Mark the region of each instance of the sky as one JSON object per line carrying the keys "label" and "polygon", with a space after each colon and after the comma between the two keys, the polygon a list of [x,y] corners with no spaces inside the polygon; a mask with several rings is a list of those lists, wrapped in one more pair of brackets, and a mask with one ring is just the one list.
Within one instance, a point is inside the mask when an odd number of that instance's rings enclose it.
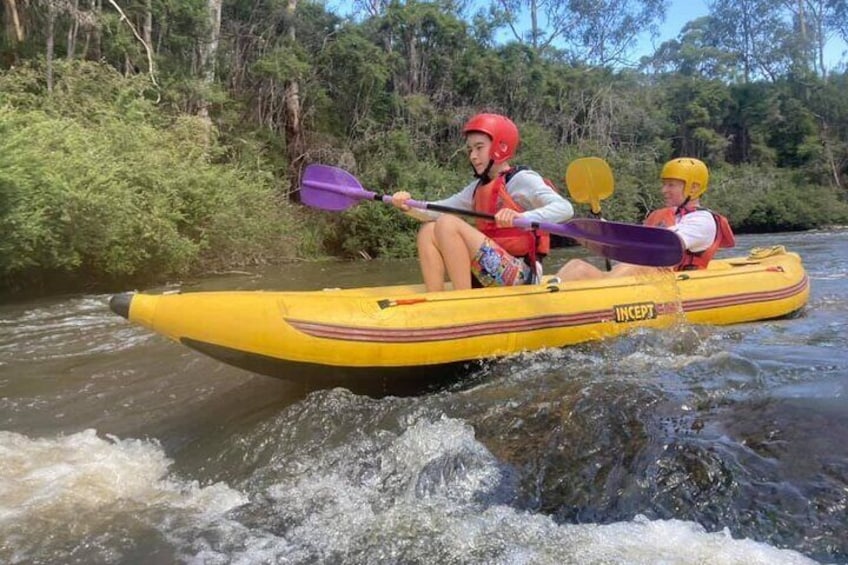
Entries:
{"label": "sky", "polygon": [[709,10],[704,0],[671,0],[666,15],[666,20],[660,27],[660,34],[658,38],[652,42],[650,38],[644,38],[639,45],[639,54],[634,58],[638,59],[640,56],[652,54],[659,45],[666,41],[677,38],[684,26],[690,21],[708,14]]}

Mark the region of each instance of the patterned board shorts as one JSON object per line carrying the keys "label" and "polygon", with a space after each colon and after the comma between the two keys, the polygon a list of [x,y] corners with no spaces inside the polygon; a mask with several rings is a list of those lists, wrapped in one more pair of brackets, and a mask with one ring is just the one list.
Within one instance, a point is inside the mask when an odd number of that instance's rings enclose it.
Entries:
{"label": "patterned board shorts", "polygon": [[533,274],[531,268],[522,259],[513,257],[501,247],[487,238],[480,247],[471,262],[471,272],[483,286],[512,286],[532,283]]}

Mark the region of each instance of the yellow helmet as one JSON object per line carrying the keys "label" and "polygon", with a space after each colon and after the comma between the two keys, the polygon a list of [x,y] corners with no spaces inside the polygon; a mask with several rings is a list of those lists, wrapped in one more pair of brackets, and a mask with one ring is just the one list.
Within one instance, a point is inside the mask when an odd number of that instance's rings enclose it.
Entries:
{"label": "yellow helmet", "polygon": [[[684,182],[684,195],[691,199],[699,198],[707,189],[709,178],[709,172],[707,167],[702,161],[692,158],[677,158],[668,162],[663,166],[660,177],[662,179],[672,179],[679,180]],[[692,186],[695,184],[699,186]]]}

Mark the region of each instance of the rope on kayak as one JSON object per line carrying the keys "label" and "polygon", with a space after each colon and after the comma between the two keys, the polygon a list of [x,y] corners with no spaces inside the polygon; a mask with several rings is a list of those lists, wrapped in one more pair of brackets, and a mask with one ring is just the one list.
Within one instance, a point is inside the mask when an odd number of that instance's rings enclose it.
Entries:
{"label": "rope on kayak", "polygon": [[423,303],[445,302],[488,299],[521,298],[532,295],[550,294],[559,291],[560,289],[555,282],[549,280],[549,284],[542,290],[518,294],[507,294],[468,296],[441,298],[434,298],[420,297],[401,299],[382,299],[377,301],[379,307],[382,309],[399,306],[405,306]]}
{"label": "rope on kayak", "polygon": [[[775,266],[768,266],[761,269],[753,270],[744,270],[733,272],[719,271],[714,274],[700,276],[695,279],[688,274],[684,273],[678,274],[675,279],[678,281],[686,281],[691,279],[696,280],[700,280],[714,278],[748,275],[759,272],[767,272],[786,273],[785,269],[782,266],[779,265]],[[737,267],[749,266],[751,264],[745,264],[735,265],[732,266]],[[756,265],[760,263],[752,263]]]}

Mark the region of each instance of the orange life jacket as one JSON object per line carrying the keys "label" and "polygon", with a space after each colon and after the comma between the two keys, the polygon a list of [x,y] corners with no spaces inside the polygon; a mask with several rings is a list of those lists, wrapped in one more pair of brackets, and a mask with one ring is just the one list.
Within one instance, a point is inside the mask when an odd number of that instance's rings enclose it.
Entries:
{"label": "orange life jacket", "polygon": [[644,223],[649,226],[658,227],[670,227],[676,224],[679,216],[681,218],[687,214],[700,210],[711,213],[716,222],[716,236],[711,246],[701,252],[694,252],[684,249],[683,260],[674,269],[678,271],[686,270],[705,269],[719,248],[729,248],[735,246],[735,238],[728,221],[725,217],[708,209],[699,207],[683,208],[668,207],[656,210],[650,213]]}
{"label": "orange life jacket", "polygon": [[[550,251],[550,235],[540,230],[529,230],[517,227],[507,228],[498,227],[494,220],[482,219],[476,219],[476,228],[502,247],[513,256],[523,258],[534,270],[536,261],[541,259]],[[513,200],[506,189],[506,185],[515,173],[523,169],[519,168],[514,168],[498,175],[498,177],[486,184],[477,186],[474,193],[474,211],[493,215],[502,208],[508,208],[521,212],[526,211]],[[545,180],[546,184],[550,185],[550,181]]]}

